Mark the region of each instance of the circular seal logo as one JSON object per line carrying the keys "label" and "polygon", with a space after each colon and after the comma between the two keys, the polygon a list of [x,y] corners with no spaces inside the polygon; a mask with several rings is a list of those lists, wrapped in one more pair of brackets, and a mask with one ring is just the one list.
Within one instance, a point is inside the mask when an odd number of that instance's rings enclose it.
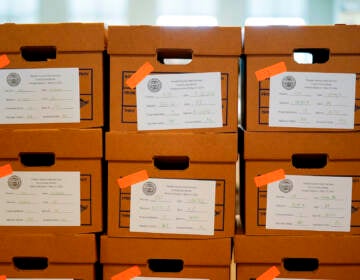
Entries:
{"label": "circular seal logo", "polygon": [[279,182],[279,188],[281,192],[285,193],[289,193],[293,188],[293,182],[289,179],[284,179]]}
{"label": "circular seal logo", "polygon": [[154,92],[158,92],[160,91],[162,86],[161,81],[157,78],[152,78],[148,81],[147,86],[149,90],[149,91]]}
{"label": "circular seal logo", "polygon": [[148,181],[150,182],[145,182],[142,187],[142,189],[145,195],[149,195],[147,196],[154,195],[156,192],[156,185],[152,182]]}
{"label": "circular seal logo", "polygon": [[287,76],[283,77],[282,81],[282,85],[284,89],[289,90],[293,89],[296,85],[296,79],[292,76],[288,75],[290,76]]}
{"label": "circular seal logo", "polygon": [[16,175],[13,175],[8,178],[8,184],[9,188],[14,189],[12,190],[19,189],[22,183],[22,181],[20,177]]}
{"label": "circular seal logo", "polygon": [[8,74],[6,79],[9,86],[14,87],[19,85],[21,81],[21,78],[19,74],[14,72]]}

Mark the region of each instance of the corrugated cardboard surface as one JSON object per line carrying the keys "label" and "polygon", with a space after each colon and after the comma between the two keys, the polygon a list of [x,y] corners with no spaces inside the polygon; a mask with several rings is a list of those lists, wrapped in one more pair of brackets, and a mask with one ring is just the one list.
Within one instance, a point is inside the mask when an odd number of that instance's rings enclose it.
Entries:
{"label": "corrugated cardboard surface", "polygon": [[[166,277],[189,278],[201,278],[215,280],[230,279],[231,247],[231,238],[199,240],[179,239],[157,239],[135,238],[112,238],[105,235],[101,237],[101,262],[104,267],[104,279],[109,279],[113,276],[135,265],[139,266],[143,276],[150,277]],[[161,267],[161,271],[154,271],[148,261],[152,259],[163,260],[177,260],[183,262],[182,266],[178,272],[169,272],[166,266]]]}
{"label": "corrugated cardboard surface", "polygon": [[[69,278],[89,280],[95,279],[95,263],[97,260],[97,250],[94,234],[68,235],[38,234],[32,234],[23,233],[19,234],[2,234],[0,237],[0,248],[1,246],[0,265],[1,273],[9,278]],[[37,257],[46,258],[48,266],[44,269],[34,269],[37,267],[30,265],[29,270],[19,269],[14,262],[14,257],[21,257],[25,258],[25,262],[30,262],[29,258]]]}
{"label": "corrugated cardboard surface", "polygon": [[[256,78],[255,73],[256,71],[280,62],[285,62],[288,71],[301,72],[344,73],[352,73],[360,75],[360,69],[359,64],[360,60],[359,43],[353,41],[360,33],[360,28],[357,26],[342,26],[317,26],[281,27],[245,27],[244,51],[246,63],[246,90],[245,94],[246,104],[245,108],[246,114],[245,122],[243,124],[247,131],[342,131],[338,129],[297,128],[285,127],[269,127],[268,123],[269,113],[269,98],[270,80],[268,79],[259,82]],[[319,48],[328,49],[330,52],[329,60],[325,63],[309,64],[299,64],[293,60],[293,51],[299,48]],[[357,79],[356,86],[355,130],[359,130],[360,126],[360,111],[357,109],[360,105],[360,86],[359,79]]]}
{"label": "corrugated cardboard surface", "polygon": [[[105,33],[104,24],[100,23],[65,23],[61,24],[0,24],[0,37],[6,38],[0,46],[0,53],[7,55],[11,63],[3,69],[57,68],[61,68],[74,67],[79,69],[80,96],[83,106],[80,107],[80,123],[32,124],[1,124],[0,129],[9,128],[13,129],[18,128],[87,128],[102,127],[104,123],[103,93],[104,89],[103,74],[103,55],[105,48]],[[20,49],[22,47],[50,47],[48,46],[56,47],[56,59],[52,59],[45,61],[26,61],[22,56]]]}
{"label": "corrugated cardboard surface", "polygon": [[[312,175],[335,176],[345,176],[353,178],[352,197],[352,205],[354,209],[360,209],[360,190],[359,186],[360,178],[360,148],[354,143],[359,143],[360,139],[360,134],[355,132],[351,133],[294,133],[272,132],[245,132],[244,150],[245,166],[245,183],[244,188],[241,193],[245,207],[245,233],[251,235],[274,235],[302,235],[314,234],[314,231],[279,230],[265,230],[266,218],[266,194],[267,186],[263,186],[259,188],[255,186],[254,177],[263,174],[282,168],[287,175]],[[323,154],[327,156],[327,164],[322,168],[295,168],[292,162],[292,155],[312,155]],[[333,235],[360,234],[360,212],[356,210],[352,213],[351,222],[351,233],[321,232],[324,234]]]}
{"label": "corrugated cardboard surface", "polygon": [[[148,61],[154,68],[153,74],[197,73],[204,72],[222,72],[222,82],[223,127],[217,128],[189,129],[182,130],[188,132],[237,132],[237,119],[239,59],[242,50],[241,41],[241,28],[226,27],[220,28],[216,27],[206,28],[179,28],[140,26],[109,26],[109,49],[110,59],[110,130],[137,131],[136,96],[136,89],[132,90],[124,83],[141,65]],[[191,55],[192,59],[191,63],[184,65],[168,65],[160,63],[157,59],[158,52],[162,50],[174,52],[178,55],[183,53]]]}
{"label": "corrugated cardboard surface", "polygon": [[[12,232],[23,232],[26,228],[26,232],[89,233],[102,231],[102,172],[101,168],[102,148],[102,129],[60,130],[38,130],[34,129],[32,130],[4,130],[0,131],[0,146],[7,148],[0,151],[0,166],[10,163],[14,171],[80,171],[80,193],[81,200],[79,204],[81,208],[81,226],[60,227],[26,226],[28,227],[4,226],[0,226],[0,231],[12,234]],[[20,153],[53,153],[55,156],[55,163],[51,166],[26,166],[21,163],[21,158]]]}
{"label": "corrugated cardboard surface", "polygon": [[[321,235],[296,237],[294,236],[257,236],[235,235],[234,242],[234,257],[236,265],[237,275],[237,279],[244,280],[254,279],[259,276],[273,266],[276,266],[280,272],[279,278],[323,279],[344,280],[351,280],[356,278],[360,271],[360,260],[357,248],[358,248],[360,240],[360,236],[325,236]],[[283,265],[289,261],[285,258],[303,258],[308,259],[315,258],[319,263],[318,268],[312,271],[307,265],[303,266],[306,271],[299,271],[299,269],[291,271]],[[304,264],[304,260],[295,260],[296,264]]]}
{"label": "corrugated cardboard surface", "polygon": [[[106,138],[106,158],[108,162],[108,235],[112,236],[133,237],[172,238],[217,238],[232,237],[234,233],[235,215],[236,165],[237,156],[236,141],[236,134],[152,134],[128,134],[116,132],[109,132]],[[118,178],[146,169],[150,178],[185,179],[203,180],[216,180],[215,215],[215,232],[213,236],[209,236],[178,234],[158,234],[152,233],[130,232],[129,227],[130,217],[129,213],[130,207],[130,188],[120,189],[116,181]],[[153,156],[168,156],[172,157],[185,156],[189,157],[189,167],[184,170],[161,170],[154,165]]]}

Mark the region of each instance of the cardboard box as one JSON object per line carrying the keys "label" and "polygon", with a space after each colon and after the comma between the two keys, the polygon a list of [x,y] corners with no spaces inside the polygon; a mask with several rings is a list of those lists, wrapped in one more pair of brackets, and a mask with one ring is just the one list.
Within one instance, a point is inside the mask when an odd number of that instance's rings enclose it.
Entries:
{"label": "cardboard box", "polygon": [[359,274],[360,270],[360,260],[357,248],[358,248],[360,240],[360,236],[321,236],[323,235],[298,237],[292,236],[257,236],[235,235],[234,242],[234,258],[236,265],[237,280],[246,280],[255,279],[270,268],[274,266],[280,271],[279,279],[332,279],[351,280]]}
{"label": "cardboard box", "polygon": [[111,277],[125,270],[134,266],[138,266],[141,271],[141,276],[146,277],[185,278],[190,278],[216,280],[223,280],[230,279],[231,247],[231,238],[201,240],[177,239],[157,239],[135,238],[113,238],[103,235],[101,238],[101,244],[100,261],[103,266],[103,279],[111,279]]}
{"label": "cardboard box", "polygon": [[[102,232],[102,170],[102,129],[94,129],[62,130],[53,129],[27,130],[4,130],[0,132],[0,146],[5,148],[0,150],[0,167],[10,163],[13,171],[25,171],[31,174],[31,172],[75,171],[80,172],[80,197],[79,206],[81,210],[80,214],[81,226],[4,226],[0,226],[0,232],[4,233],[19,232],[26,230],[27,233],[42,232],[81,233]],[[4,187],[8,188],[8,182],[10,175],[3,180]]]}
{"label": "cardboard box", "polygon": [[97,260],[97,252],[95,234],[65,235],[41,234],[34,234],[20,233],[18,234],[11,234],[1,235],[0,244],[2,251],[0,258],[0,268],[2,274],[9,278],[33,279],[54,278],[65,278],[91,280],[95,280],[95,263]]}
{"label": "cardboard box", "polygon": [[284,170],[286,175],[302,175],[339,176],[352,177],[352,203],[351,226],[350,232],[320,232],[323,234],[338,234],[343,235],[360,233],[360,202],[360,148],[356,145],[360,140],[360,134],[355,132],[331,133],[302,133],[264,132],[245,132],[244,145],[245,173],[245,187],[242,191],[241,198],[245,206],[244,220],[245,224],[245,233],[249,235],[274,235],[272,234],[290,235],[318,234],[318,231],[283,230],[265,229],[266,219],[267,186],[256,187],[254,180],[256,176],[280,169]]}
{"label": "cardboard box", "polygon": [[104,112],[103,95],[104,88],[103,75],[103,57],[105,49],[105,29],[103,23],[70,23],[48,24],[11,24],[8,23],[0,25],[0,36],[5,39],[0,47],[0,53],[8,56],[10,63],[3,69],[11,69],[15,71],[18,69],[31,69],[46,68],[79,68],[80,100],[80,123],[33,124],[0,124],[0,129],[9,128],[87,128],[103,127],[104,123]]}
{"label": "cardboard box", "polygon": [[[331,73],[352,73],[357,75],[356,84],[356,90],[354,130],[358,131],[360,128],[360,85],[359,80],[360,70],[359,66],[360,58],[360,43],[353,40],[360,35],[360,30],[359,26],[334,25],[336,26],[291,26],[245,27],[244,50],[246,62],[246,91],[245,95],[246,103],[245,108],[246,114],[246,118],[243,124],[247,131],[340,131],[338,129],[297,128],[287,127],[269,127],[269,100],[270,78],[258,82],[254,72],[270,66],[284,61],[288,72],[308,72]],[[314,64],[300,64],[294,61],[293,55],[295,51],[299,52],[312,53],[314,58]],[[323,57],[327,57],[329,61],[321,62]]]}
{"label": "cardboard box", "polygon": [[[175,238],[219,238],[230,237],[234,235],[235,212],[236,169],[237,151],[237,134],[185,134],[149,133],[144,134],[132,133],[110,132],[106,134],[106,159],[108,163],[108,221],[107,234],[111,236],[132,237]],[[130,220],[131,187],[121,189],[117,183],[118,178],[132,174],[141,170],[146,170],[150,178],[207,180],[216,180],[214,235],[182,234],[167,234],[136,232],[130,232],[129,226]],[[170,165],[178,160],[179,165],[175,166]]]}
{"label": "cardboard box", "polygon": [[[241,32],[241,27],[164,27],[154,26],[108,26],[108,51],[110,58],[110,130],[119,130],[124,132],[137,131],[136,89],[132,90],[125,84],[126,80],[146,62],[150,63],[154,68],[153,74],[197,73],[206,72],[221,72],[221,78],[223,113],[223,126],[218,128],[186,129],[186,132],[202,131],[225,132],[236,132],[238,124],[238,92],[239,58],[242,51]],[[192,58],[191,62],[185,65],[162,64],[163,58],[184,59]]]}

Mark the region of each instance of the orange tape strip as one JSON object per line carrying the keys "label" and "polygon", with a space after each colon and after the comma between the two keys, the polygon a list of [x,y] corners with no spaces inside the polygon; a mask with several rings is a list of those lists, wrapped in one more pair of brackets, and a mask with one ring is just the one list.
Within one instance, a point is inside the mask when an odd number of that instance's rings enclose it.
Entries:
{"label": "orange tape strip", "polygon": [[13,170],[10,164],[6,164],[6,165],[0,167],[0,178],[7,176],[13,173]]}
{"label": "orange tape strip", "polygon": [[265,272],[255,279],[258,280],[272,280],[280,274],[280,271],[275,267],[277,266],[274,266],[270,268]]}
{"label": "orange tape strip", "polygon": [[111,277],[111,280],[129,280],[142,274],[141,273],[139,266],[134,266],[118,274]]}
{"label": "orange tape strip", "polygon": [[258,81],[260,81],[264,80],[273,76],[287,71],[287,70],[286,66],[284,62],[280,62],[278,63],[273,65],[259,70],[255,72],[256,77]]}
{"label": "orange tape strip", "polygon": [[126,85],[133,89],[137,86],[137,84],[143,80],[147,75],[153,71],[154,71],[154,67],[148,62],[145,62],[130,78],[126,80]]}
{"label": "orange tape strip", "polygon": [[125,176],[116,180],[120,188],[125,188],[137,183],[140,182],[147,180],[149,178],[146,170],[142,170],[135,173]]}
{"label": "orange tape strip", "polygon": [[259,176],[254,177],[255,185],[258,187],[266,185],[273,182],[278,181],[285,178],[285,172],[283,169],[279,169]]}
{"label": "orange tape strip", "polygon": [[6,66],[10,63],[10,61],[7,56],[8,55],[3,54],[5,55],[1,55],[0,58],[0,68],[2,68]]}
{"label": "orange tape strip", "polygon": [[4,275],[0,275],[0,280],[6,280],[8,278]]}

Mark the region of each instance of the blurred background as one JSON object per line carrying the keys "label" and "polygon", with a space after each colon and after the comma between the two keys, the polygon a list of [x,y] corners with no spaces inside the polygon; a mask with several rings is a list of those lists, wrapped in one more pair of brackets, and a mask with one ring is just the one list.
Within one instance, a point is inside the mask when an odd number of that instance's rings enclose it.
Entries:
{"label": "blurred background", "polygon": [[360,24],[360,0],[1,0],[0,11],[0,22],[29,23],[74,22],[103,22],[108,25],[190,25],[197,26],[208,25],[231,26],[284,24],[289,25],[315,25],[342,24]]}

